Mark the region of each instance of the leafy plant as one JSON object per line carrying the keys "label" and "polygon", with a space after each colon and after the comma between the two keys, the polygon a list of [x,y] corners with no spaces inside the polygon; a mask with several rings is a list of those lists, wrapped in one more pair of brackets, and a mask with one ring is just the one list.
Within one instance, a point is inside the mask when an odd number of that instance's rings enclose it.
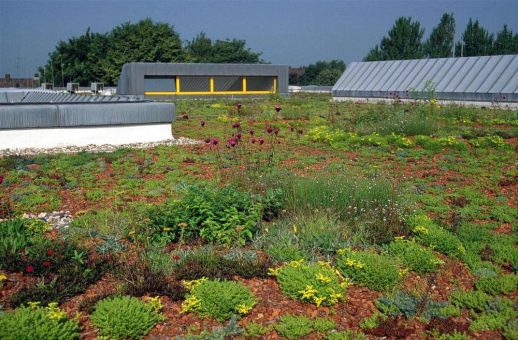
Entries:
{"label": "leafy plant", "polygon": [[337,260],[337,265],[342,275],[351,279],[355,283],[363,285],[371,289],[381,291],[386,291],[392,289],[400,280],[403,273],[400,269],[396,259],[386,254],[381,254],[371,251],[354,251],[350,249],[343,249]]}
{"label": "leafy plant", "polygon": [[120,297],[112,297],[101,300],[96,305],[95,310],[90,317],[92,324],[99,328],[99,333],[104,336],[119,339],[139,339],[148,333],[163,317],[160,311],[160,304],[152,303],[145,303],[133,297],[126,296]]}
{"label": "leafy plant", "polygon": [[334,268],[328,262],[310,263],[306,263],[302,260],[290,262],[281,267],[271,270],[271,274],[276,276],[280,287],[283,293],[295,299],[315,304],[318,306],[323,305],[328,306],[332,306],[344,297],[348,281],[346,280],[341,281]]}
{"label": "leafy plant", "polygon": [[324,333],[328,332],[332,330],[336,327],[335,323],[332,320],[324,318],[317,318],[313,320],[313,326],[314,330],[320,333]]}
{"label": "leafy plant", "polygon": [[151,208],[148,215],[151,224],[158,232],[167,234],[173,240],[187,241],[197,237],[207,241],[221,244],[230,245],[235,243],[242,244],[251,239],[256,230],[261,210],[261,205],[253,201],[248,193],[239,192],[228,186],[220,189],[197,186],[186,186],[182,191],[182,199],[169,201],[161,205],[157,205]]}
{"label": "leafy plant", "polygon": [[66,313],[59,309],[56,303],[51,303],[46,307],[40,307],[38,302],[31,305],[20,307],[8,312],[0,312],[0,338],[8,340],[55,339],[79,339],[80,331],[78,321],[68,319]]}
{"label": "leafy plant", "polygon": [[25,261],[23,260],[23,256],[27,248],[31,246],[33,242],[33,238],[37,235],[41,235],[45,231],[37,227],[33,229],[34,222],[30,219],[12,219],[0,222],[0,268],[12,270],[13,271],[25,269]]}
{"label": "leafy plant", "polygon": [[410,223],[414,226],[412,230],[414,234],[414,237],[417,242],[448,255],[460,257],[461,255],[465,254],[465,249],[460,240],[452,233],[434,224],[428,216],[424,215],[415,216]]}
{"label": "leafy plant", "polygon": [[256,338],[260,337],[267,333],[270,329],[270,327],[265,326],[261,324],[254,322],[250,322],[246,324],[245,329],[245,335],[249,337]]}
{"label": "leafy plant", "polygon": [[461,308],[465,308],[473,310],[479,312],[486,310],[487,306],[492,299],[492,297],[481,291],[470,291],[456,290],[450,295],[450,299],[453,304]]}
{"label": "leafy plant", "polygon": [[190,281],[184,281],[185,286],[189,291],[182,305],[182,312],[194,312],[203,317],[209,316],[214,318],[219,321],[229,319],[234,315],[243,315],[248,313],[257,303],[257,299],[254,297],[249,288],[238,282],[228,281],[214,281],[203,278],[198,280]]}
{"label": "leafy plant", "polygon": [[486,293],[493,295],[503,294],[507,294],[512,292],[518,289],[518,275],[514,274],[510,274],[508,275],[504,275],[497,277],[491,277],[483,278],[476,282],[476,288]]}
{"label": "leafy plant", "polygon": [[279,334],[289,339],[296,339],[305,336],[309,334],[313,331],[313,321],[305,316],[288,315],[280,316],[279,323],[275,325],[275,328]]}
{"label": "leafy plant", "polygon": [[385,248],[387,248],[388,253],[399,258],[404,266],[420,274],[423,274],[436,271],[439,265],[443,263],[443,261],[436,257],[431,250],[412,241],[397,239]]}

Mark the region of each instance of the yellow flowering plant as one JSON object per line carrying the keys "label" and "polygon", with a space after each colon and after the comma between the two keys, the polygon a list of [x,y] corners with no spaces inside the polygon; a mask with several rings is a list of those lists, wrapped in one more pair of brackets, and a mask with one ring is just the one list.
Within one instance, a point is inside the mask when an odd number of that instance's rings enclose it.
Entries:
{"label": "yellow flowering plant", "polygon": [[277,269],[277,279],[280,287],[283,293],[295,299],[314,304],[318,307],[322,305],[329,306],[333,305],[345,297],[346,289],[348,285],[348,281],[344,281],[333,266],[328,262],[320,261],[317,263],[306,263],[302,260],[297,261],[292,261]]}

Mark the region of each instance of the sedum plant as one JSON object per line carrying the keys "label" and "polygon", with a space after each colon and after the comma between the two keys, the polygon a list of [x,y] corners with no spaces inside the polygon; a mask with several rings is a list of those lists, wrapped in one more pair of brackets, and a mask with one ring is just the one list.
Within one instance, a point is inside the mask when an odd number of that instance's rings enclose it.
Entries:
{"label": "sedum plant", "polygon": [[250,289],[239,282],[230,281],[210,280],[203,278],[198,280],[188,281],[184,281],[184,285],[189,291],[182,305],[182,312],[193,312],[202,317],[212,317],[221,322],[230,318],[234,315],[244,315],[249,313],[252,308],[256,305],[257,301]]}
{"label": "sedum plant", "polygon": [[428,216],[424,215],[419,215],[412,220],[414,226],[412,230],[414,234],[414,239],[419,243],[441,252],[447,255],[459,257],[466,253],[464,246],[457,236],[449,231],[434,224]]}
{"label": "sedum plant", "polygon": [[436,257],[431,249],[422,246],[413,241],[406,240],[398,238],[386,247],[388,253],[399,258],[405,267],[420,274],[424,274],[436,271],[443,261]]}
{"label": "sedum plant", "polygon": [[20,307],[8,312],[0,312],[0,339],[10,340],[55,339],[62,340],[75,339],[79,339],[79,328],[78,321],[68,319],[67,314],[57,307],[57,303],[51,303],[46,307],[39,306],[39,303],[32,303],[28,306]]}
{"label": "sedum plant", "polygon": [[345,297],[346,288],[349,284],[349,280],[342,280],[335,269],[327,262],[320,261],[317,263],[306,263],[302,260],[292,261],[279,268],[270,270],[270,273],[276,277],[282,292],[292,298],[306,302],[312,303],[318,306],[322,305],[329,306],[333,305]]}
{"label": "sedum plant", "polygon": [[386,291],[391,289],[399,282],[405,271],[400,269],[397,260],[393,257],[386,254],[379,254],[373,251],[354,251],[350,249],[342,249],[337,260],[337,265],[341,273],[345,277],[349,278],[354,282],[374,290],[381,291]]}
{"label": "sedum plant", "polygon": [[140,339],[150,331],[158,322],[164,318],[160,311],[162,306],[158,298],[151,298],[148,303],[143,302],[135,297],[125,296],[120,297],[110,297],[102,300],[97,303],[94,311],[91,316],[91,320],[94,325],[99,328],[99,333],[111,339]]}

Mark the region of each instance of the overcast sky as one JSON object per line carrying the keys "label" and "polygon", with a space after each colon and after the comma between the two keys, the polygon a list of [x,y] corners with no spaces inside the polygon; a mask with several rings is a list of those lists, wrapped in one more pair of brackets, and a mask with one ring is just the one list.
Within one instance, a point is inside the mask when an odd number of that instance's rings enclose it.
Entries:
{"label": "overcast sky", "polygon": [[172,24],[183,40],[190,40],[200,31],[206,32],[211,38],[218,39],[234,38],[245,39],[252,50],[263,52],[262,58],[269,62],[297,66],[321,60],[341,59],[347,62],[361,60],[367,53],[388,31],[399,16],[409,16],[420,21],[426,30],[425,38],[437,23],[444,12],[453,12],[457,21],[457,38],[463,32],[469,17],[478,18],[489,31],[497,32],[506,22],[514,32],[518,32],[518,0],[449,0],[445,1],[435,0],[387,0],[333,1],[329,0],[299,1],[280,0],[274,1],[243,0],[227,1],[210,0],[128,1],[117,0],[47,1],[0,0],[0,78],[5,73],[16,75],[23,76],[32,75],[38,67],[46,62],[48,53],[52,51],[58,42],[84,33],[89,26],[93,32],[107,32],[114,26],[129,21],[135,22],[146,17]]}

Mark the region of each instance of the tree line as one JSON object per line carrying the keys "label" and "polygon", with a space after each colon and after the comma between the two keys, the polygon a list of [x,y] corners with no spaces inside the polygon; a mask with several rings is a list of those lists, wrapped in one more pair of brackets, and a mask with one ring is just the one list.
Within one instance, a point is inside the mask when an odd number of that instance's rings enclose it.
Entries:
{"label": "tree line", "polygon": [[413,21],[411,17],[399,17],[386,36],[382,38],[380,43],[370,50],[363,61],[393,60],[449,57],[494,55],[518,53],[518,34],[513,34],[506,24],[496,35],[491,33],[481,25],[478,19],[474,21],[470,18],[466,28],[462,35],[461,40],[455,43],[455,19],[453,13],[444,13],[439,23],[432,31],[427,40],[423,41],[424,31],[419,21]]}
{"label": "tree line", "polygon": [[42,81],[64,86],[67,82],[76,82],[87,86],[92,80],[103,82],[107,85],[116,85],[123,65],[129,62],[176,62],[219,63],[264,63],[260,53],[251,51],[244,40],[235,39],[219,40],[212,40],[203,32],[190,41],[182,42],[179,35],[170,24],[160,22],[156,23],[149,18],[135,23],[128,22],[117,26],[107,33],[92,33],[89,28],[84,34],[58,43],[54,51],[49,54],[49,58],[46,64],[38,69]]}

